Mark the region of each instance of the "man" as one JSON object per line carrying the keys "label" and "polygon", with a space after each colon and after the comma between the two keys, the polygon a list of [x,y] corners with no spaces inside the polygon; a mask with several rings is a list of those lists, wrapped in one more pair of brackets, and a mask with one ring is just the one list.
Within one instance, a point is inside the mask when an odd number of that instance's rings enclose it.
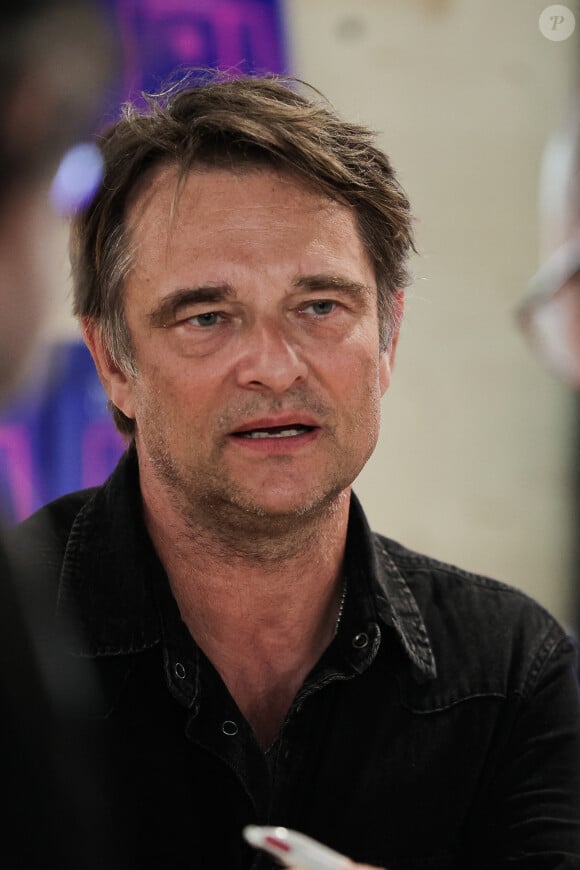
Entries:
{"label": "man", "polygon": [[[3,92],[0,134],[0,399],[4,404],[32,372],[47,301],[46,273],[51,269],[46,241],[57,219],[49,204],[49,189],[56,170],[67,150],[94,129],[105,85],[113,79],[114,42],[99,8],[87,0],[21,0],[5,5],[0,15],[0,68]],[[0,542],[0,731],[3,798],[0,826],[0,867],[37,869],[55,865],[64,870],[97,870],[119,866],[120,848],[101,835],[99,813],[95,811],[104,794],[98,777],[103,760],[93,739],[79,740],[74,723],[78,705],[84,709],[98,697],[92,665],[71,659],[50,631],[55,605],[35,579],[11,560],[1,537]]]}
{"label": "man", "polygon": [[285,824],[357,860],[391,868],[580,868],[580,719],[572,643],[552,617],[519,591],[432,560],[371,532],[351,486],[377,442],[381,399],[391,380],[413,239],[410,206],[387,159],[366,129],[343,121],[318,100],[305,97],[292,83],[257,77],[179,85],[141,111],[132,108],[100,138],[106,171],[101,191],[73,225],[72,252],[76,312],[128,449],[105,486],[58,499],[20,527],[29,563],[54,591],[60,616],[79,619],[82,636],[69,639],[70,653],[94,660],[106,691],[101,710],[91,710],[116,757],[126,788],[110,809],[114,821],[131,805],[136,816],[125,828],[137,867],[245,868],[271,866],[242,841],[246,824]]}

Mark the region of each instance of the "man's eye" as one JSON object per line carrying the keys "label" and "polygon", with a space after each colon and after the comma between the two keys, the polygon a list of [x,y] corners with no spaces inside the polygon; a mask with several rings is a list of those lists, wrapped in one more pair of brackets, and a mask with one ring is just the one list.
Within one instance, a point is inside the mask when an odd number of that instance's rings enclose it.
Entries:
{"label": "man's eye", "polygon": [[330,314],[334,310],[336,303],[332,301],[326,300],[318,300],[311,303],[302,310],[308,311],[308,309],[312,310],[315,315],[320,316]]}
{"label": "man's eye", "polygon": [[216,312],[208,312],[202,314],[196,315],[189,318],[189,321],[198,326],[203,327],[209,327],[217,324],[222,319],[220,314]]}

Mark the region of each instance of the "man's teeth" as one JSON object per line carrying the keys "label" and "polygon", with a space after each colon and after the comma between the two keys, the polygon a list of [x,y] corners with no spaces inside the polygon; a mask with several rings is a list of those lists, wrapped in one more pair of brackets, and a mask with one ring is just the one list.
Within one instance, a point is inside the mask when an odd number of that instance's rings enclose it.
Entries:
{"label": "man's teeth", "polygon": [[255,439],[264,438],[283,438],[296,436],[301,434],[306,431],[305,427],[298,428],[294,428],[282,429],[274,431],[256,430],[240,433],[242,437]]}

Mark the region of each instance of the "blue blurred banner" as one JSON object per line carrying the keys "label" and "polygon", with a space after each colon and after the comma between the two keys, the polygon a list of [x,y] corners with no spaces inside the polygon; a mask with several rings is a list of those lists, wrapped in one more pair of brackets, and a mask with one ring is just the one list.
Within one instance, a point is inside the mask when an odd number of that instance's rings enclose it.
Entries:
{"label": "blue blurred banner", "polygon": [[88,486],[100,484],[114,467],[125,446],[114,426],[107,407],[106,396],[98,378],[92,359],[84,343],[80,341],[55,346],[48,360],[49,374],[45,373],[41,384],[25,393],[2,417],[0,423],[0,501],[4,515],[10,522],[22,520],[53,497]]}
{"label": "blue blurred banner", "polygon": [[[51,376],[44,379],[44,388],[27,393],[0,416],[0,510],[11,522],[24,519],[44,503],[67,492],[101,483],[112,469],[125,446],[114,427],[106,405],[106,398],[87,349],[80,340],[57,346],[51,356]],[[186,67],[221,69],[236,74],[287,72],[282,0],[101,0],[121,41],[123,78],[113,104],[105,106],[104,121],[117,117],[120,102],[129,98],[138,101],[142,91],[153,92],[159,90],[165,80]]]}

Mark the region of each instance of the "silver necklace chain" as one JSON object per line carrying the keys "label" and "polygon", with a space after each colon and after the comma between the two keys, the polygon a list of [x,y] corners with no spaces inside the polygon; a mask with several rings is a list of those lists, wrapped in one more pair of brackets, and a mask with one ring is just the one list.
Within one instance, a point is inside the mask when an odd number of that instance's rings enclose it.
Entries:
{"label": "silver necklace chain", "polygon": [[346,577],[344,577],[342,586],[342,590],[340,602],[335,625],[333,637],[337,634],[341,621],[343,613],[346,598],[347,590],[347,584]]}

